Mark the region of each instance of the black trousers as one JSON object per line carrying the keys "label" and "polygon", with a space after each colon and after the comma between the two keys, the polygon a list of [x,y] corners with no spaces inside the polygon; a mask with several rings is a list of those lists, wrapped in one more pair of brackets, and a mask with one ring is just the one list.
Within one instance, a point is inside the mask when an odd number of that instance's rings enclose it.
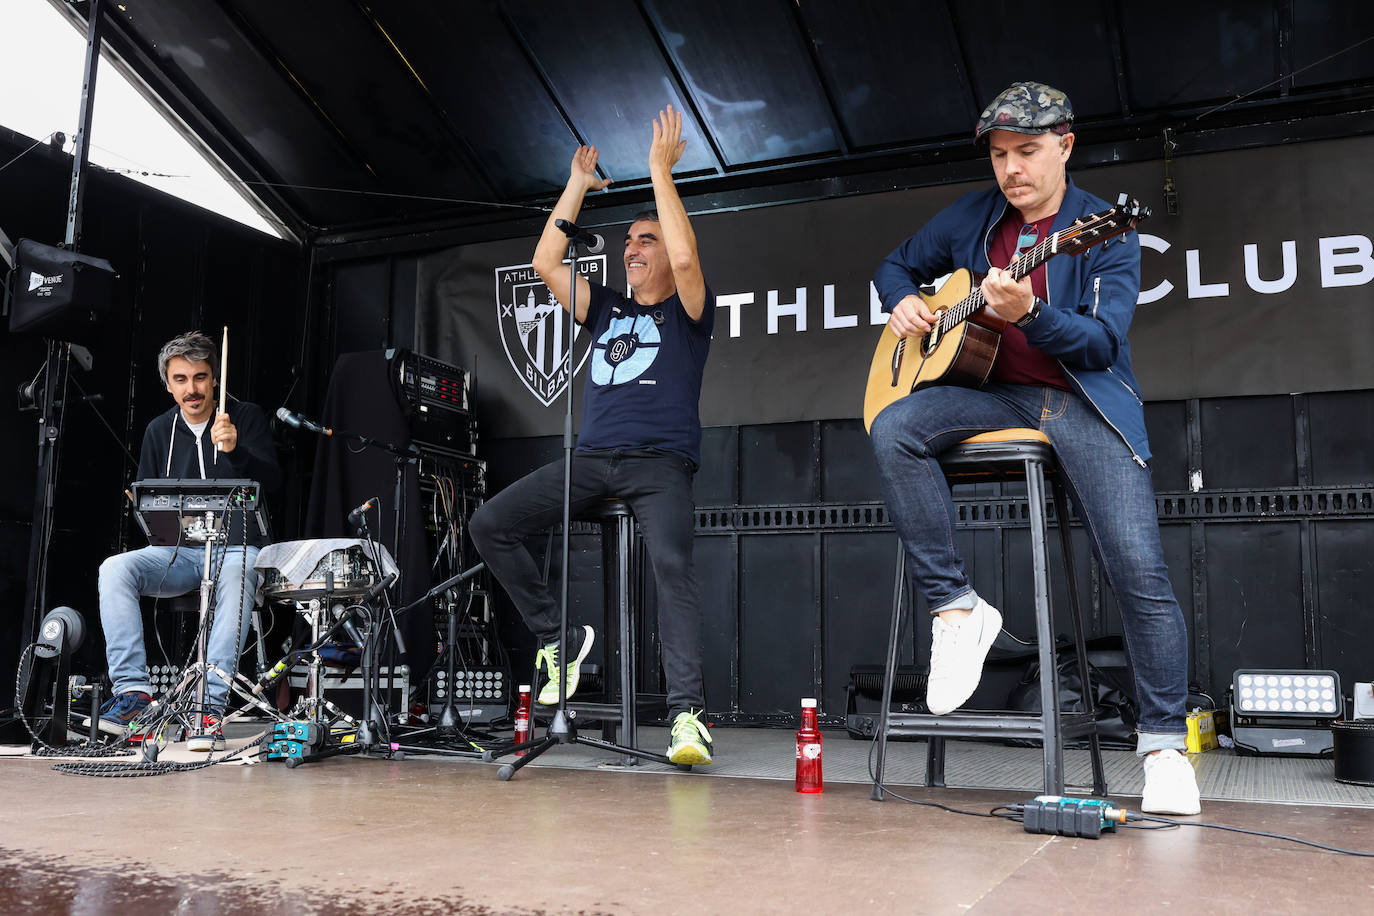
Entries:
{"label": "black trousers", "polygon": [[[701,659],[701,606],[692,561],[695,507],[692,494],[693,464],[679,455],[652,449],[577,450],[572,461],[570,513],[574,516],[611,496],[626,501],[634,511],[657,585],[658,624],[670,715],[705,707]],[[563,463],[561,459],[536,470],[495,495],[472,516],[469,533],[488,568],[504,588],[541,645],[558,642],[561,609],[555,587],[542,579],[541,570],[526,545],[528,539],[562,523]]]}

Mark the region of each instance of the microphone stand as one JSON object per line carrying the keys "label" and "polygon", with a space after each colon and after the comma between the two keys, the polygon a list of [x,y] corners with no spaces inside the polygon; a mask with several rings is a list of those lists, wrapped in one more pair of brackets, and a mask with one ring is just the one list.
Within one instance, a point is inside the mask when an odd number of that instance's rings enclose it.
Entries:
{"label": "microphone stand", "polygon": [[[390,742],[387,749],[398,759],[403,759],[406,753],[475,758],[484,758],[487,752],[483,750],[469,750]],[[393,616],[397,617],[438,597],[454,586],[475,576],[485,568],[485,563],[480,563],[455,575],[433,587],[425,594],[393,612]],[[451,675],[449,681],[450,686],[443,716],[439,724],[411,732],[404,737],[409,741],[431,734],[439,735],[440,731],[463,732],[452,707],[453,683]],[[453,614],[449,615],[449,644],[445,650],[453,652],[454,625]]]}
{"label": "microphone stand", "polygon": [[[374,619],[371,623],[360,647],[360,662],[363,691],[363,704],[356,739],[363,752],[380,743],[379,736],[389,736],[385,713],[375,699],[380,687],[379,661],[381,636],[386,620],[385,615],[378,608]],[[367,593],[370,599],[374,594],[383,601],[388,601],[386,591],[395,580],[388,577]],[[364,514],[360,517],[357,534],[375,545]],[[402,467],[398,462],[398,473]]]}
{"label": "microphone stand", "polygon": [[[554,224],[568,237],[569,287],[567,350],[566,358],[568,385],[563,435],[564,469],[562,512],[563,537],[561,547],[560,610],[558,704],[544,737],[487,751],[482,758],[489,761],[519,751],[525,751],[525,755],[499,767],[498,778],[506,782],[520,769],[554,746],[560,744],[581,744],[669,765],[671,761],[665,756],[599,739],[579,735],[574,721],[577,714],[567,706],[565,673],[568,661],[568,615],[569,595],[571,474],[574,447],[573,436],[574,354],[578,268],[578,244],[587,244],[588,238],[571,221],[559,220]],[[621,684],[621,691],[632,689],[629,684]]]}
{"label": "microphone stand", "polygon": [[[357,741],[362,751],[386,743],[380,738],[390,735],[385,714],[373,700],[375,691],[380,691],[380,642],[378,638],[388,620],[392,622],[396,651],[403,654],[405,650],[399,629],[393,625],[399,614],[416,606],[416,601],[399,611],[390,611],[390,598],[386,590],[389,584],[379,592],[383,606],[364,641],[361,658],[363,685],[363,714],[359,723]],[[401,523],[404,507],[404,478],[406,465],[418,462],[421,452],[413,443],[404,447],[341,429],[328,428],[283,409],[277,415],[289,425],[328,437],[337,436],[389,452],[395,459],[395,480],[393,494],[393,555],[400,566]],[[357,534],[375,543],[367,526],[365,513],[357,529]],[[394,684],[395,654],[388,669],[388,684]],[[423,601],[432,596],[432,592],[418,600]]]}

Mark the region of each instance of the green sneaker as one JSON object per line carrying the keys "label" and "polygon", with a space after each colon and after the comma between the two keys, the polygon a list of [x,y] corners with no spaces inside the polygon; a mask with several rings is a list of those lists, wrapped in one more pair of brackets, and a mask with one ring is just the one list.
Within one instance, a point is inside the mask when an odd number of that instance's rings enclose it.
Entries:
{"label": "green sneaker", "polygon": [[[560,648],[559,643],[551,643],[541,648],[536,656],[536,672],[541,666],[546,668],[548,680],[539,693],[536,701],[541,705],[549,706],[558,704],[559,694],[558,682],[559,672],[558,660]],[[594,630],[590,625],[569,630],[569,639],[577,649],[576,657],[566,668],[566,696],[570,699],[574,694],[578,686],[580,675],[580,666],[587,656],[594,642]]]}
{"label": "green sneaker", "polygon": [[679,765],[705,765],[713,762],[708,746],[712,741],[707,726],[700,720],[703,710],[692,712],[682,712],[675,717],[671,730],[671,741],[668,751],[669,762]]}

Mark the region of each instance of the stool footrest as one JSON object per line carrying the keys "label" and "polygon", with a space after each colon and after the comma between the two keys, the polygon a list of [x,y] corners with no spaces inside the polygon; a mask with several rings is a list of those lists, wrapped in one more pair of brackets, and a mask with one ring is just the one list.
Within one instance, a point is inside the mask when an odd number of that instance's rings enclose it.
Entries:
{"label": "stool footrest", "polygon": [[[567,706],[568,710],[576,713],[577,717],[591,721],[624,723],[624,711],[620,702],[568,701]],[[635,702],[636,718],[653,719],[665,718],[667,712],[666,697],[659,695],[638,695]]]}
{"label": "stool footrest", "polygon": [[[958,711],[938,716],[926,713],[889,713],[888,735],[895,737],[979,738],[1017,738],[1044,739],[1046,730],[1039,713],[1026,713]],[[1059,733],[1066,738],[1090,734],[1096,730],[1096,721],[1090,713],[1061,713]],[[1050,731],[1050,739],[1055,740],[1054,732]]]}

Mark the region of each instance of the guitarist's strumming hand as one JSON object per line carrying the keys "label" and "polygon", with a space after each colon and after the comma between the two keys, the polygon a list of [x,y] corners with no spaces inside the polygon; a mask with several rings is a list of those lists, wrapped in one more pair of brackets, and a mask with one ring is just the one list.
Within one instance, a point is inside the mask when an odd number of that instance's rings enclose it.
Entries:
{"label": "guitarist's strumming hand", "polygon": [[928,332],[938,317],[930,311],[926,304],[919,296],[912,294],[905,297],[896,304],[890,315],[888,326],[898,338],[919,337]]}
{"label": "guitarist's strumming hand", "polygon": [[1010,271],[992,267],[981,284],[980,288],[989,308],[1000,318],[1013,323],[1026,315],[1031,309],[1034,303],[1034,293],[1029,275],[1016,282]]}

